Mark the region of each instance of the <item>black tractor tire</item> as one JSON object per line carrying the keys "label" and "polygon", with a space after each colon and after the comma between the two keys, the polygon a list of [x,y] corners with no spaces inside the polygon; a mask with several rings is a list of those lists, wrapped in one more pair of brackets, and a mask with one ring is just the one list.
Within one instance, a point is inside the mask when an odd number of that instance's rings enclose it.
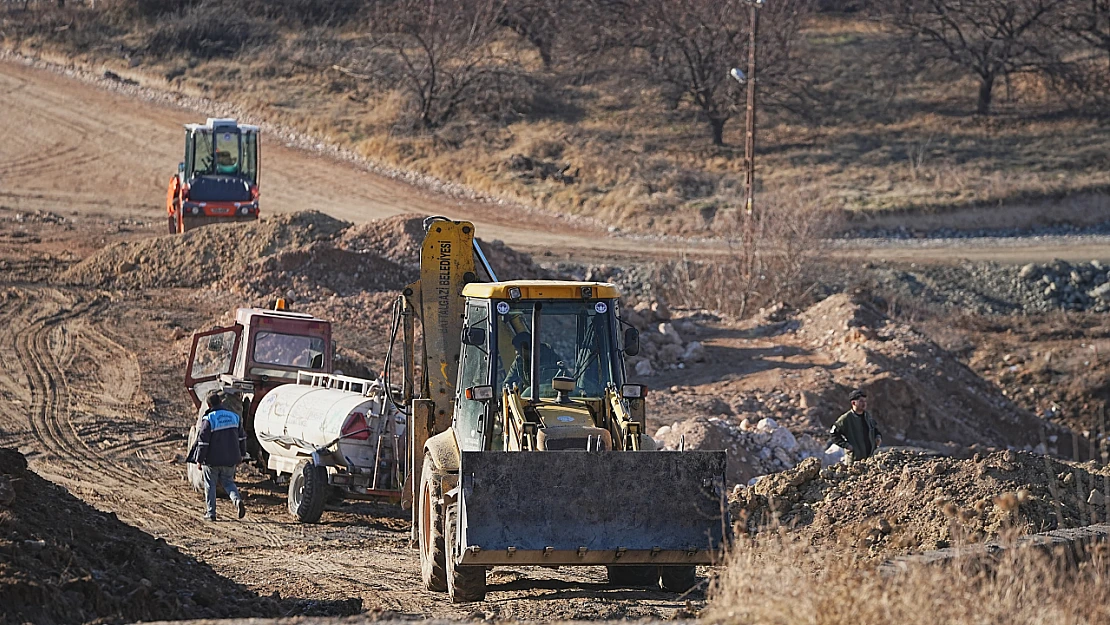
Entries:
{"label": "black tractor tire", "polygon": [[658,588],[660,578],[659,567],[646,565],[638,566],[607,566],[607,576],[609,584],[619,587],[649,587]]}
{"label": "black tractor tire", "polygon": [[288,510],[299,522],[308,523],[315,523],[320,521],[329,490],[327,467],[313,465],[309,460],[302,460],[297,466],[289,480],[288,495]]}
{"label": "black tractor tire", "polygon": [[684,593],[690,590],[697,584],[696,567],[692,565],[686,566],[663,566],[659,567],[661,580],[663,589],[670,592],[680,593]]}
{"label": "black tractor tire", "polygon": [[168,216],[168,234],[177,234],[177,224],[176,217],[172,215]]}
{"label": "black tractor tire", "polygon": [[423,463],[420,488],[417,501],[418,537],[422,581],[427,591],[444,592],[448,590],[447,582],[444,529],[444,513],[442,504],[441,479],[442,475],[438,472],[430,456],[426,456]]}
{"label": "black tractor tire", "polygon": [[445,513],[446,555],[447,590],[452,603],[460,603],[484,601],[486,593],[486,566],[461,566],[456,564],[454,556],[457,539],[457,505],[450,505]]}

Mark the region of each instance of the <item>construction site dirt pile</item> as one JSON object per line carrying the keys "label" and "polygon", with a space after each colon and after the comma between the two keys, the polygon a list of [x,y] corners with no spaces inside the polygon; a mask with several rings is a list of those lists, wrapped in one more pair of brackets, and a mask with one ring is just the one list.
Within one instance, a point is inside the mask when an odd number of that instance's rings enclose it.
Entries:
{"label": "construction site dirt pile", "polygon": [[[412,270],[414,280],[419,266],[420,247],[424,237],[424,222],[427,216],[416,214],[405,214],[355,225],[345,230],[336,240],[336,247],[359,253],[372,253],[388,259]],[[530,255],[516,251],[500,240],[487,241],[479,238],[478,243],[499,280],[532,279],[549,279],[556,276],[535,263]]]}
{"label": "construction site dirt pile", "polygon": [[192,288],[213,284],[269,256],[293,250],[320,240],[331,238],[350,224],[315,211],[308,211],[287,215],[281,215],[246,224],[216,224],[177,235],[167,235],[115,243],[92,255],[63,273],[59,281],[67,284],[114,289],[138,289],[175,287]]}
{"label": "construction site dirt pile", "polygon": [[838,464],[822,469],[818,458],[807,459],[792,470],[763,477],[751,487],[735,489],[729,503],[733,520],[751,533],[772,527],[783,527],[804,534],[810,542],[859,548],[872,556],[886,556],[991,540],[1010,533],[1026,534],[1105,521],[1110,513],[1110,472],[1091,464],[1069,464],[1028,452],[1003,451],[962,460],[909,450],[885,449],[868,459],[849,465]]}
{"label": "construction site dirt pile", "polygon": [[[908,325],[891,320],[869,303],[866,295],[837,294],[795,315],[781,310],[743,325],[740,331],[699,326],[699,340],[705,343],[704,362],[685,363],[690,376],[713,379],[699,386],[668,386],[653,394],[652,433],[662,444],[675,449],[684,441],[688,448],[729,450],[729,481],[743,483],[756,476],[788,469],[823,450],[829,427],[848,407],[847,394],[856,387],[868,392],[869,408],[880,427],[885,444],[924,447],[963,457],[1005,448],[1046,451],[1070,458],[1077,440],[1084,460],[1090,446],[1065,428],[1045,420],[1014,403],[998,387],[984,380],[954,355]],[[761,430],[759,424],[769,417],[776,423]],[[783,426],[789,431],[773,436]],[[748,354],[742,362],[736,354]]]}
{"label": "construction site dirt pile", "polygon": [[801,348],[827,351],[838,360],[831,379],[835,389],[830,401],[817,403],[824,408],[813,412],[823,425],[829,425],[846,407],[847,391],[855,387],[865,388],[887,443],[948,443],[949,448],[979,446],[1071,453],[1070,438],[1065,447],[1058,447],[1067,431],[1045,421],[1014,403],[995,386],[982,378],[951,353],[908,325],[890,320],[871,305],[864,294],[836,294],[822,301],[798,315],[795,336]]}
{"label": "construction site dirt pile", "polygon": [[278,616],[300,607],[287,601],[257,596],[172,546],[118,520],[114,514],[99,511],[28,469],[23,455],[9,448],[0,451],[0,523],[0,624],[37,623],[42,625],[96,622],[130,622],[144,620]]}

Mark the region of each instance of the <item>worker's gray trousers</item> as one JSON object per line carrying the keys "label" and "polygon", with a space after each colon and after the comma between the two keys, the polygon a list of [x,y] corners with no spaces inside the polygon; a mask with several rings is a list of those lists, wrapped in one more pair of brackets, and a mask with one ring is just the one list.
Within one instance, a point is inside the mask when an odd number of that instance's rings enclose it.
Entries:
{"label": "worker's gray trousers", "polygon": [[216,515],[216,491],[218,485],[222,485],[233,503],[240,501],[240,495],[234,482],[236,467],[232,466],[218,466],[202,465],[203,471],[203,480],[207,505],[206,516],[214,519]]}

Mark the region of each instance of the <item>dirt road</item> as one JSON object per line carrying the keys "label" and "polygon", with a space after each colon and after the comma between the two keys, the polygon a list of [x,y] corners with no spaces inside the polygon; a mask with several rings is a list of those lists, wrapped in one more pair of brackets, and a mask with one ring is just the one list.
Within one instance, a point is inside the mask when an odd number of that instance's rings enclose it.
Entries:
{"label": "dirt road", "polygon": [[[105,215],[162,222],[166,183],[181,157],[182,123],[201,121],[208,113],[148,101],[140,88],[125,85],[116,91],[11,60],[0,59],[0,105],[5,141],[0,142],[0,205],[18,210]],[[727,246],[714,243],[610,235],[603,227],[497,204],[454,198],[376,174],[357,164],[286,146],[279,137],[265,135],[262,159],[262,205],[264,213],[284,213],[313,209],[356,223],[403,213],[439,214],[475,221],[484,238],[505,240],[528,252],[549,251],[575,256],[636,258],[674,253],[728,255]],[[1043,262],[1057,257],[1071,260],[1110,259],[1110,237],[1078,242],[1065,237],[1059,240],[1015,239],[1000,245],[980,245],[974,240],[952,240],[936,247],[889,240],[858,240],[845,248],[845,253],[861,253],[876,261],[951,262],[961,260],[994,260],[1006,263]]]}

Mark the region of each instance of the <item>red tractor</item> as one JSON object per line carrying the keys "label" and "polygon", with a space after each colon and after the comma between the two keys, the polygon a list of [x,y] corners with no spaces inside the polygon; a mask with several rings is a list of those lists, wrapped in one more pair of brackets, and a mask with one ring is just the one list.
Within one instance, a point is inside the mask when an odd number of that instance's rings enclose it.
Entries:
{"label": "red tractor", "polygon": [[206,224],[236,221],[253,221],[259,218],[259,130],[257,126],[239,124],[233,119],[208,118],[205,124],[186,124],[184,160],[178,165],[178,172],[170,180],[167,193],[168,230],[171,234],[183,232]]}
{"label": "red tractor", "polygon": [[267,392],[280,385],[297,383],[299,373],[329,374],[333,372],[334,344],[332,340],[330,322],[307,314],[287,311],[284,300],[278,300],[273,310],[258,308],[237,308],[234,325],[195,333],[186,370],[185,386],[196,408],[202,410],[202,403],[209,390],[234,389],[242,399],[244,424],[248,437],[248,452],[265,469],[267,462],[254,432],[254,409]]}

